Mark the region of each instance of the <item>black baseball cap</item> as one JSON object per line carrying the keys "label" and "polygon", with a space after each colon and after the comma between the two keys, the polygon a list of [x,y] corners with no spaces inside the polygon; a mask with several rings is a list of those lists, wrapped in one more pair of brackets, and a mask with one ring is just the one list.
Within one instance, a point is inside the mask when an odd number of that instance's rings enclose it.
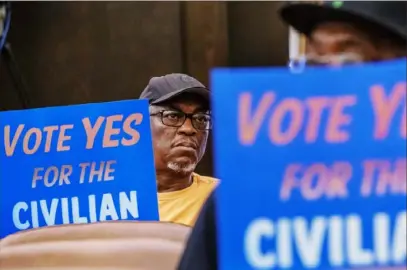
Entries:
{"label": "black baseball cap", "polygon": [[406,20],[407,6],[406,1],[325,1],[321,4],[311,3],[290,3],[280,9],[280,17],[288,24],[304,35],[309,36],[316,26],[324,22],[337,21],[366,25],[382,31],[402,40],[407,41],[406,25],[407,26]]}
{"label": "black baseball cap", "polygon": [[157,104],[171,99],[182,94],[187,93],[193,93],[198,95],[202,97],[204,102],[209,104],[209,90],[200,82],[196,79],[192,77],[185,74],[175,73],[157,77],[151,78],[148,84],[139,97],[142,99],[148,99],[150,102],[150,104]]}

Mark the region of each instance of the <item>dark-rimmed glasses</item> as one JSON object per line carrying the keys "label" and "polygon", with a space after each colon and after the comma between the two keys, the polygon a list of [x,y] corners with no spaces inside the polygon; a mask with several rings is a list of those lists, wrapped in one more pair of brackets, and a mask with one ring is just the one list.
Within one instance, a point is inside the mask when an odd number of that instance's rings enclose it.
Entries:
{"label": "dark-rimmed glasses", "polygon": [[203,113],[199,112],[190,114],[179,111],[169,110],[163,110],[149,115],[153,116],[160,115],[162,124],[171,127],[181,127],[185,122],[188,117],[190,119],[193,127],[198,130],[210,130],[212,127],[212,122],[211,115],[207,113]]}
{"label": "dark-rimmed glasses", "polygon": [[325,66],[329,65],[334,66],[340,66],[348,64],[353,64],[360,63],[364,62],[363,58],[360,54],[347,52],[345,53],[333,54],[329,55],[325,55],[309,54],[300,56],[289,61],[289,67],[292,72],[297,73],[302,73],[307,66]]}

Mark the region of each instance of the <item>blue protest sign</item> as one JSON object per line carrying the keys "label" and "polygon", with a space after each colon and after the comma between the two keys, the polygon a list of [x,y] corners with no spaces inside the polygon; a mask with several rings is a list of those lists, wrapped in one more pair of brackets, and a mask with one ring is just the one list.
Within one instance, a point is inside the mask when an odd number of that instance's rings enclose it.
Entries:
{"label": "blue protest sign", "polygon": [[236,69],[218,69],[212,72],[213,109],[215,124],[214,134],[215,164],[217,175],[222,181],[217,194],[218,206],[218,240],[220,247],[219,262],[221,270],[272,269],[348,269],[382,267],[404,268],[406,264],[406,60],[335,69],[311,68],[302,74],[290,74],[288,70],[270,68]]}
{"label": "blue protest sign", "polygon": [[0,160],[0,208],[1,212],[0,239],[19,230],[61,224],[88,223],[109,220],[158,220],[158,208],[153,154],[148,105],[148,100],[130,100],[124,101],[4,112],[0,113],[0,141],[2,145]]}

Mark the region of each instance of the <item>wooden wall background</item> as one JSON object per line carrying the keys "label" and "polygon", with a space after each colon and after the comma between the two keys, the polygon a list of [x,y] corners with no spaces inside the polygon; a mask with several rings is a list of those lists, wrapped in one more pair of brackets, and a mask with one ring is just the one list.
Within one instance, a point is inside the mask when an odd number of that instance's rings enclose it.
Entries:
{"label": "wooden wall background", "polygon": [[[258,66],[285,65],[288,57],[288,28],[278,19],[277,12],[281,2],[140,2],[115,2],[13,2],[12,25],[8,40],[12,47],[19,67],[28,87],[28,95],[31,107],[39,107],[137,98],[151,76],[175,72],[187,73],[208,84],[208,71],[215,66]],[[2,59],[0,63],[0,106],[3,110],[22,109],[21,103]],[[199,172],[212,175],[211,144],[207,153],[199,168]]]}

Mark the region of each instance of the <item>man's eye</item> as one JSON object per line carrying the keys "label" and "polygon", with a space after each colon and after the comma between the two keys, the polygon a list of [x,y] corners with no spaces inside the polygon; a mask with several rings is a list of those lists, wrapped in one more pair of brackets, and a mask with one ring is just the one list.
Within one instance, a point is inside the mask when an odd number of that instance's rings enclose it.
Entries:
{"label": "man's eye", "polygon": [[201,123],[205,123],[209,121],[209,116],[205,115],[196,115],[195,118],[196,121]]}
{"label": "man's eye", "polygon": [[169,119],[174,120],[179,119],[181,117],[180,113],[174,112],[168,112],[164,114],[164,117]]}

